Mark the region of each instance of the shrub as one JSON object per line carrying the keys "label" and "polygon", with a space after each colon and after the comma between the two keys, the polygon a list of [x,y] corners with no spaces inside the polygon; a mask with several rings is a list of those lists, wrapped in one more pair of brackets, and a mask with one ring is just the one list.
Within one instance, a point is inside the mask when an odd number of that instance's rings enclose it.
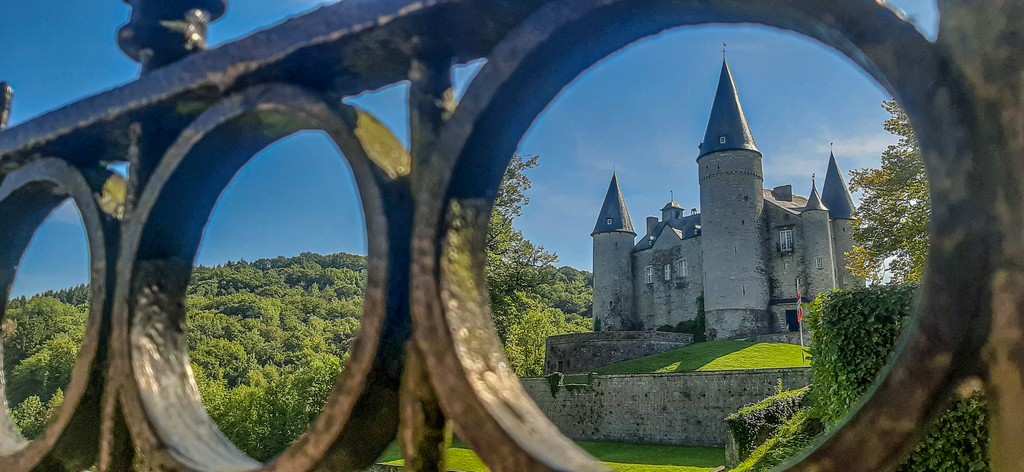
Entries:
{"label": "shrub", "polygon": [[809,388],[805,387],[800,389],[780,392],[757,403],[747,406],[735,413],[725,418],[735,441],[740,460],[742,460],[759,445],[763,443],[800,410]]}
{"label": "shrub", "polygon": [[924,438],[901,466],[897,468],[897,472],[978,472],[991,470],[988,455],[988,416],[987,407],[982,394],[978,393],[970,397],[956,400],[951,409],[940,417],[931,427]]}
{"label": "shrub", "polygon": [[554,372],[544,377],[548,383],[552,396],[556,397],[559,390],[560,386],[563,382],[564,376],[561,372]]}
{"label": "shrub", "polygon": [[776,434],[752,451],[748,459],[731,471],[734,472],[767,471],[791,458],[809,445],[825,430],[824,425],[810,414],[811,409],[802,409],[779,428]]}
{"label": "shrub", "polygon": [[819,296],[811,306],[811,312],[807,318],[807,326],[814,336],[811,353],[814,360],[813,371],[814,398],[818,416],[827,424],[833,424],[845,417],[848,411],[872,383],[880,370],[884,366],[911,311],[916,285],[888,285],[848,290],[827,292]]}
{"label": "shrub", "polygon": [[[814,358],[812,388],[805,401],[812,406],[797,414],[774,435],[753,451],[748,459],[735,470],[766,470],[785,461],[811,442],[815,435],[841,421],[874,381],[878,373],[886,363],[911,312],[916,286],[888,285],[842,291],[833,291],[820,295],[812,305],[806,324],[815,336],[810,350]],[[950,409],[935,421],[917,447],[897,470],[904,472],[989,471],[988,450],[987,408],[982,394],[976,394],[968,398],[956,399]]]}

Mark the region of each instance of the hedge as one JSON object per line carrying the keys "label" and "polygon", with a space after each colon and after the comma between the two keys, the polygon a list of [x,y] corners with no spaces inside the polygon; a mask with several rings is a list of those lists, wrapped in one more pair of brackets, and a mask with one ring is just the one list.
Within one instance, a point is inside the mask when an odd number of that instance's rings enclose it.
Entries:
{"label": "hedge", "polygon": [[814,400],[818,417],[828,424],[833,424],[842,419],[873,382],[879,371],[883,368],[912,309],[916,286],[908,285],[888,285],[866,288],[827,292],[819,296],[811,306],[806,326],[813,334],[814,341],[810,348],[813,364]]}
{"label": "hedge", "polygon": [[750,405],[727,417],[726,422],[731,432],[739,454],[739,460],[743,460],[759,445],[763,443],[800,410],[805,396],[810,387],[805,387],[800,389],[780,392],[757,403]]}
{"label": "hedge", "polygon": [[[866,391],[888,360],[903,327],[910,315],[917,286],[887,285],[841,291],[833,291],[820,295],[811,307],[806,323],[815,340],[811,347],[813,377],[811,390],[804,402],[813,405],[797,414],[763,444],[757,448],[737,470],[766,470],[792,456],[809,443],[820,426],[832,427],[838,424]],[[987,409],[982,393],[977,393],[968,398],[956,399],[949,410],[932,425],[921,442],[897,470],[904,472],[989,471]]]}

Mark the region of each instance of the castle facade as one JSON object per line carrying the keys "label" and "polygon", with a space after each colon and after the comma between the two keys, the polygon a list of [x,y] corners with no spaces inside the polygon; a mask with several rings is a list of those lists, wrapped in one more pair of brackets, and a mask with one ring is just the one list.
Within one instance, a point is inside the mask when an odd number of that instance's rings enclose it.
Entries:
{"label": "castle facade", "polygon": [[639,241],[616,175],[612,178],[593,232],[594,312],[596,329],[603,331],[646,331],[694,319],[702,307],[705,313],[709,340],[797,330],[797,293],[809,300],[826,290],[864,285],[848,271],[845,253],[853,249],[852,232],[853,202],[834,155],[830,155],[826,177],[820,195],[813,178],[809,197],[794,195],[791,184],[765,190],[763,183],[762,155],[757,147],[742,108],[729,63],[724,62],[707,129],[697,157],[701,211],[685,209],[673,199],[661,209],[661,217],[648,216]]}

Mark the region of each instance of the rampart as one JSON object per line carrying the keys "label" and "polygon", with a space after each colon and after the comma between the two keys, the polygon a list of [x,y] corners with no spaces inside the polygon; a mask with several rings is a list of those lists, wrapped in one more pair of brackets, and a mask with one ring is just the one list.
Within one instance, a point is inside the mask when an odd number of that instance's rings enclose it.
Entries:
{"label": "rampart", "polygon": [[745,406],[775,394],[777,382],[781,379],[785,390],[807,386],[812,378],[810,368],[791,368],[741,371],[727,371],[667,374],[592,375],[588,384],[562,385],[555,391],[545,378],[524,379],[523,383],[534,401],[565,435],[576,440],[618,441],[657,444],[677,444],[722,447],[728,442],[728,431],[724,418]]}
{"label": "rampart", "polygon": [[590,372],[594,369],[622,361],[650,355],[681,347],[693,343],[692,334],[655,331],[604,331],[598,332],[567,334],[549,337],[546,342],[545,365],[545,373],[560,372],[569,374]]}

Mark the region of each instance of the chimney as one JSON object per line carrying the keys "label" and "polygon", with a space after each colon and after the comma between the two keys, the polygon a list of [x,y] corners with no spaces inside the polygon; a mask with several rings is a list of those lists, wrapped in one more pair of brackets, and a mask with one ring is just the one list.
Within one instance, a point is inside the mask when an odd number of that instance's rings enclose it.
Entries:
{"label": "chimney", "polygon": [[784,185],[776,187],[771,191],[773,195],[777,200],[782,201],[793,201],[792,196],[792,185]]}
{"label": "chimney", "polygon": [[649,216],[646,218],[647,234],[651,236],[655,227],[659,222],[658,217],[653,216]]}

